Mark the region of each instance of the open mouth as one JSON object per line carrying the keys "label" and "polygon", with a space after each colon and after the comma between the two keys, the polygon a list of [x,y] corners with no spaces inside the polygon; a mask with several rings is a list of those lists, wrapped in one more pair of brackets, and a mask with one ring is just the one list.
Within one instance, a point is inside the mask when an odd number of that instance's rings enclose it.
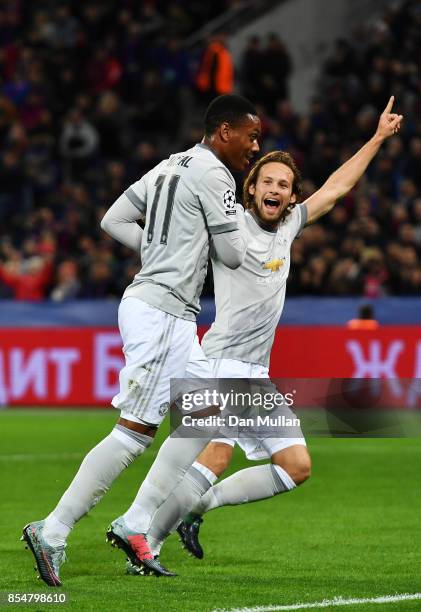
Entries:
{"label": "open mouth", "polygon": [[277,200],[273,198],[265,198],[263,201],[265,211],[269,213],[269,214],[273,214],[276,213],[280,206],[280,202]]}

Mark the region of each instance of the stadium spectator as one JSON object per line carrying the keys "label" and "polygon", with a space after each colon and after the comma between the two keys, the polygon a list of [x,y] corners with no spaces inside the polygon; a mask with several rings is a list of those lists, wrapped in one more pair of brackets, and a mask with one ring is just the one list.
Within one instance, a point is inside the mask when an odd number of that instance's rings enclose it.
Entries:
{"label": "stadium spectator", "polygon": [[11,150],[6,150],[1,154],[0,161],[0,222],[4,223],[11,214],[22,209],[23,203],[24,168],[22,156],[18,152]]}
{"label": "stadium spectator", "polygon": [[98,143],[98,134],[94,126],[87,120],[83,116],[79,110],[73,109],[69,114],[68,118],[64,125],[63,131],[60,138],[60,149],[67,166],[67,170],[66,175],[72,180],[77,180],[84,176],[87,165],[92,159]]}
{"label": "stadium spectator", "polygon": [[116,87],[120,81],[122,74],[122,67],[115,53],[113,42],[111,40],[108,44],[109,49],[102,47],[95,49],[92,59],[89,61],[86,72],[86,78],[89,84],[89,92],[95,95]]}
{"label": "stadium spectator", "polygon": [[51,280],[53,267],[51,257],[33,256],[25,260],[19,252],[11,252],[9,260],[5,263],[0,265],[0,280],[13,291],[13,298],[17,300],[34,301],[41,301],[47,296],[47,287]]}
{"label": "stadium spectator", "polygon": [[258,101],[259,100],[260,76],[262,65],[262,58],[261,41],[258,35],[253,35],[248,40],[248,42],[242,57],[240,71],[241,84],[244,94],[251,99]]}
{"label": "stadium spectator", "polygon": [[116,286],[116,280],[113,274],[112,268],[107,261],[98,259],[93,261],[90,265],[87,276],[83,284],[83,287],[79,295],[84,298],[97,299],[109,298],[117,295],[118,290]]}
{"label": "stadium spectator", "polygon": [[189,59],[189,55],[184,47],[180,37],[172,34],[169,37],[164,39],[156,48],[154,52],[154,58],[166,84],[175,95],[179,95],[180,89],[190,86]]}
{"label": "stadium spectator", "polygon": [[[136,147],[132,155],[129,159],[126,167],[127,175],[127,180],[129,184],[134,182],[141,176],[154,167],[159,161],[158,153],[154,143],[147,141],[141,141]],[[193,141],[197,143],[197,140]]]}
{"label": "stadium spectator", "polygon": [[414,182],[417,187],[418,192],[421,188],[421,174],[420,170],[421,166],[421,136],[411,138],[409,145],[409,153],[406,158],[403,164],[403,173],[405,177],[410,179]]}
{"label": "stadium spectator", "polygon": [[362,285],[360,267],[354,260],[352,257],[344,257],[334,262],[332,266],[328,281],[327,293],[345,296],[346,295],[356,295],[361,293]]}
{"label": "stadium spectator", "polygon": [[219,95],[232,93],[234,84],[234,69],[231,55],[227,47],[226,36],[223,32],[212,38],[209,43],[204,52],[196,79],[196,85],[198,90],[203,97],[205,103]]}
{"label": "stadium spectator", "polygon": [[363,280],[363,294],[365,297],[374,298],[380,297],[386,295],[389,277],[382,252],[377,247],[372,247],[364,250],[362,254],[361,261]]}
{"label": "stadium spectator", "polygon": [[263,51],[260,72],[258,95],[258,101],[262,103],[270,115],[274,114],[278,102],[288,98],[288,79],[292,69],[292,62],[290,56],[278,34],[271,32],[268,36],[266,49]]}
{"label": "stadium spectator", "polygon": [[375,318],[373,305],[369,304],[363,304],[359,309],[357,318],[351,320],[347,322],[347,328],[354,330],[374,330],[378,328],[379,324]]}
{"label": "stadium spectator", "polygon": [[243,53],[241,61],[241,81],[243,90],[264,107],[265,111],[273,118],[276,114],[276,110],[279,103],[288,99],[288,83],[292,68],[292,60],[280,37],[275,33],[270,33],[267,38],[266,45],[263,49],[259,37],[255,35],[249,38],[248,43]]}
{"label": "stadium spectator", "polygon": [[55,18],[50,33],[49,40],[53,47],[57,48],[70,49],[76,46],[78,41],[79,29],[79,20],[72,15],[70,6],[61,3],[54,11],[54,16]]}
{"label": "stadium spectator", "polygon": [[[143,37],[149,40],[164,27],[164,20],[157,7],[154,2],[144,2],[140,4],[139,22],[141,25],[140,32]],[[179,14],[182,14],[181,10]]]}
{"label": "stadium spectator", "polygon": [[[169,88],[156,68],[149,68],[144,74],[142,86],[138,94],[136,109],[133,113],[133,117],[132,124],[136,132],[151,140],[162,140],[162,135],[165,134],[167,138],[175,138],[177,134],[179,125],[174,119],[174,115],[179,107],[179,101],[176,96],[171,97]],[[171,106],[167,103],[171,98]]]}
{"label": "stadium spectator", "polygon": [[99,135],[99,144],[101,155],[108,159],[122,159],[128,149],[129,129],[127,111],[123,106],[119,97],[114,91],[107,90],[102,93],[99,98],[94,120],[95,127]]}
{"label": "stadium spectator", "polygon": [[78,271],[76,262],[72,260],[65,260],[58,266],[56,283],[53,288],[50,294],[51,301],[59,302],[74,299],[80,294],[81,285],[78,276]]}

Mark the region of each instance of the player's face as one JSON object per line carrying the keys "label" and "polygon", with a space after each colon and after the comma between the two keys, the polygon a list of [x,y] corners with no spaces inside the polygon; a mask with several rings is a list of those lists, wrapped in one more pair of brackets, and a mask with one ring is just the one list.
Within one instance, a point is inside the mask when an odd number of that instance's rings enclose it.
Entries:
{"label": "player's face", "polygon": [[249,187],[249,193],[254,196],[255,212],[262,221],[271,225],[277,225],[284,211],[289,204],[296,202],[296,195],[292,193],[294,177],[293,171],[285,164],[278,162],[269,162],[260,168],[257,179],[256,184]]}
{"label": "player's face", "polygon": [[243,121],[239,124],[235,126],[227,126],[227,138],[225,150],[226,161],[233,170],[240,171],[244,171],[249,165],[252,158],[259,150],[258,140],[261,134],[261,127],[260,120],[257,116],[251,115],[246,115]]}

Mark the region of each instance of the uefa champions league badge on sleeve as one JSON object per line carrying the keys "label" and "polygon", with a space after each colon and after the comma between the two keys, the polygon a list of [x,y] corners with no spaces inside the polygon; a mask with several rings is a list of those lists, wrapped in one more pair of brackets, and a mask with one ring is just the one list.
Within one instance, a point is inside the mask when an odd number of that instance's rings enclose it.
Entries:
{"label": "uefa champions league badge on sleeve", "polygon": [[233,190],[231,189],[227,189],[229,190],[226,190],[223,196],[223,200],[225,209],[225,214],[228,215],[236,215],[236,207],[235,209],[236,199],[235,194]]}

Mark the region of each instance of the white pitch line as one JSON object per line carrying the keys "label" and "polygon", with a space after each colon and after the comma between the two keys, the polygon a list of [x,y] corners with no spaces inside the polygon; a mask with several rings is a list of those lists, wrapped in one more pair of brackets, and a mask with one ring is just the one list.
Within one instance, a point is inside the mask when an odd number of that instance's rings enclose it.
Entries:
{"label": "white pitch line", "polygon": [[374,604],[393,603],[402,601],[421,600],[421,593],[414,593],[412,594],[406,593],[397,595],[389,595],[372,598],[355,598],[345,599],[341,597],[337,597],[331,600],[324,600],[320,602],[306,603],[300,603],[288,605],[275,605],[251,607],[215,609],[213,612],[268,612],[289,611],[307,609],[325,608],[333,606],[343,606],[365,604]]}

